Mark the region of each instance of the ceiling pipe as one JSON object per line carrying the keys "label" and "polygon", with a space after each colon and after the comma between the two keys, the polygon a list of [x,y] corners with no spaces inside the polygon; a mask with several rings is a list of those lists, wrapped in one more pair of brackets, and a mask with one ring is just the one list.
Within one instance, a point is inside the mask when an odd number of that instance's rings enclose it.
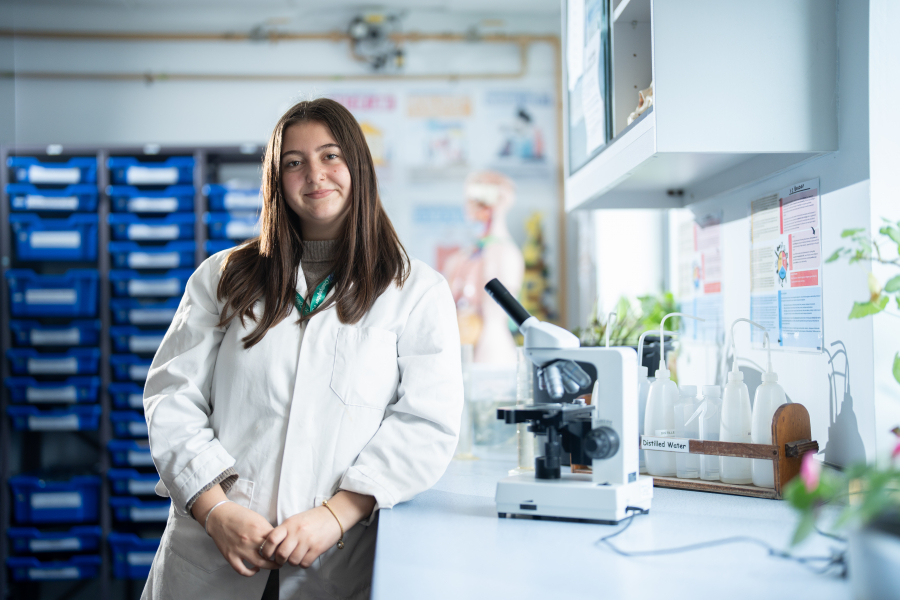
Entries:
{"label": "ceiling pipe", "polygon": [[[151,32],[79,31],[45,30],[18,30],[0,29],[0,37],[86,41],[144,42],[151,41],[168,42],[179,41],[214,42],[268,41],[273,42],[306,41],[319,41],[344,42],[352,39],[348,34],[340,31],[326,32],[284,32],[274,31],[259,33],[226,32],[222,33],[187,32],[181,33]],[[559,37],[552,35],[535,35],[481,34],[474,36],[470,34],[405,32],[390,34],[390,39],[397,43],[435,41],[439,42],[500,43],[524,44],[541,43],[559,44]]]}
{"label": "ceiling pipe", "polygon": [[[391,34],[389,38],[397,44],[426,42],[461,43],[489,43],[516,44],[519,49],[519,68],[513,72],[497,73],[382,74],[317,75],[305,74],[176,73],[160,72],[70,72],[48,71],[0,71],[0,78],[44,80],[143,81],[149,83],[160,81],[229,81],[252,82],[311,81],[448,80],[464,80],[521,79],[528,71],[528,48],[535,43],[550,43],[558,53],[559,38],[555,36],[490,34],[474,37],[470,34],[408,32]],[[293,33],[272,31],[264,35],[256,33],[175,33],[153,32],[92,32],[33,30],[0,30],[0,37],[85,41],[141,42],[233,42],[266,40],[273,42],[321,41],[353,43],[349,34],[337,31],[322,33]]]}

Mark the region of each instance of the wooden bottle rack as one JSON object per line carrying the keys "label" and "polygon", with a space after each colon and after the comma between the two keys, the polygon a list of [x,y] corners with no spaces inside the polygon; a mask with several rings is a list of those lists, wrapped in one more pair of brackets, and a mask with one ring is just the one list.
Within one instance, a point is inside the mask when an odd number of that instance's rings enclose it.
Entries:
{"label": "wooden bottle rack", "polygon": [[[689,440],[689,453],[696,454],[769,460],[773,461],[775,489],[738,484],[730,484],[719,481],[652,476],[656,487],[672,488],[774,499],[782,499],[784,489],[788,482],[799,474],[803,455],[808,452],[818,452],[818,443],[811,439],[811,431],[808,411],[802,404],[784,404],[777,409],[773,418],[772,429],[773,444],[748,444],[728,442]],[[591,467],[572,465],[573,472],[589,473]]]}

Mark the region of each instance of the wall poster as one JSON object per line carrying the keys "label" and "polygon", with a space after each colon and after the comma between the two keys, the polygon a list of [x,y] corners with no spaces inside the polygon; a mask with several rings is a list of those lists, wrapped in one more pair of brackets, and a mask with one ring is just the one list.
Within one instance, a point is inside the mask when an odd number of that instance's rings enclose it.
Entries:
{"label": "wall poster", "polygon": [[679,231],[679,299],[682,312],[703,318],[703,322],[687,319],[683,319],[682,332],[684,339],[713,343],[719,342],[724,329],[724,308],[722,291],[721,213],[707,215],[681,224]]}
{"label": "wall poster", "polygon": [[[751,250],[750,263],[751,319],[766,327],[773,347],[806,351],[822,351],[823,342],[822,270],[820,229],[821,225],[819,179],[814,179],[791,186],[776,193],[751,202]],[[764,333],[753,327],[751,339],[754,347],[762,348]]]}

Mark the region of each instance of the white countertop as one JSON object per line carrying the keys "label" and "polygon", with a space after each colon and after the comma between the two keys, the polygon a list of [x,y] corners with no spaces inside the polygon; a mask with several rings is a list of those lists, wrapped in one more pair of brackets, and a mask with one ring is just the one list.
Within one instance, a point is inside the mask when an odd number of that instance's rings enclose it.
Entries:
{"label": "white countertop", "polygon": [[[831,575],[815,575],[798,563],[769,556],[765,548],[749,543],[738,543],[667,556],[626,558],[595,541],[623,526],[498,518],[493,500],[496,482],[515,466],[515,454],[482,452],[480,461],[453,461],[444,476],[432,489],[407,502],[380,513],[372,596],[373,600],[438,599],[618,598],[668,600],[679,598],[765,599],[850,598],[848,582]],[[651,513],[635,517],[628,530],[611,541],[623,550],[632,551],[669,548],[735,536],[753,536],[779,549],[787,548],[796,522],[795,514],[785,502],[708,493],[655,488]],[[841,544],[816,535],[793,552],[798,555],[826,556]]]}

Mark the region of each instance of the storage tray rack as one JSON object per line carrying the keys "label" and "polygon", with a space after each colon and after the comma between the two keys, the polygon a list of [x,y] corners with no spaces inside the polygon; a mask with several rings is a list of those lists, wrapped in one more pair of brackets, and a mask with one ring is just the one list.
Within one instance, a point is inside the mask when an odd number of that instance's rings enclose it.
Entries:
{"label": "storage tray rack", "polygon": [[203,187],[203,192],[207,199],[210,210],[203,218],[208,230],[208,239],[205,249],[208,256],[235,246],[250,238],[259,236],[259,219],[261,212],[260,188],[241,187],[233,185],[208,184]]}
{"label": "storage tray rack", "polygon": [[44,581],[72,581],[68,596],[87,585],[85,593],[103,599],[138,598],[169,511],[169,501],[155,494],[158,478],[150,457],[142,400],[144,380],[153,355],[173,317],[190,273],[207,255],[207,183],[217,212],[234,218],[235,225],[224,224],[216,251],[231,246],[253,231],[256,221],[240,221],[254,211],[255,191],[231,190],[216,183],[220,168],[233,163],[256,170],[262,156],[258,147],[249,153],[246,147],[115,148],[66,147],[52,155],[43,147],[0,147],[0,246],[3,292],[0,296],[0,349],[3,384],[0,388],[0,456],[0,519],[5,533],[0,548],[0,597],[45,597]]}
{"label": "storage tray rack", "polygon": [[145,579],[168,516],[170,501],[156,495],[156,485],[159,480],[149,452],[148,431],[143,411],[143,388],[153,356],[159,347],[195,266],[198,254],[196,232],[200,205],[197,192],[202,157],[194,155],[150,156],[135,154],[111,157],[107,161],[111,184],[106,189],[111,209],[109,220],[110,294],[109,364],[111,381],[107,389],[111,402],[110,421],[112,438],[106,443],[110,467],[106,474],[110,494],[108,505],[113,530],[108,536],[112,574],[115,579]]}
{"label": "storage tray rack", "polygon": [[7,445],[13,440],[22,447],[15,475],[10,477],[10,447],[3,447],[4,502],[1,510],[5,534],[3,557],[3,588],[10,581],[24,587],[22,597],[34,597],[36,582],[67,579],[84,580],[97,578],[102,570],[101,477],[89,468],[63,469],[64,465],[50,465],[43,457],[45,447],[72,446],[65,436],[76,437],[75,447],[90,448],[97,444],[103,409],[100,403],[101,319],[99,250],[101,245],[97,155],[96,151],[58,157],[1,153],[3,234],[0,238],[3,260],[3,367],[2,438]]}

